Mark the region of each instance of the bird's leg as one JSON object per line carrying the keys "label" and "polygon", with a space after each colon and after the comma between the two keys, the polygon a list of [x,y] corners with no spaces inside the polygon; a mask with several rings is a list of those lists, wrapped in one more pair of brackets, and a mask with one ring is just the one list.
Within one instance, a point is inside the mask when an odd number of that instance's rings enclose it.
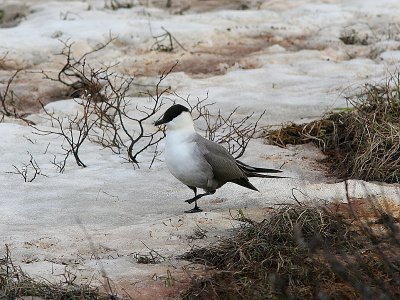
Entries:
{"label": "bird's leg", "polygon": [[195,204],[194,208],[193,208],[189,210],[185,211],[185,213],[195,213],[204,211],[202,209],[198,207],[197,202],[197,200],[195,200]]}
{"label": "bird's leg", "polygon": [[205,196],[213,194],[214,193],[208,192],[200,194],[199,194],[194,197],[190,199],[184,201],[190,204],[194,202],[197,202],[197,200]]}
{"label": "bird's leg", "polygon": [[[188,204],[195,202],[195,205],[193,209],[184,212],[187,213],[193,213],[200,212],[203,210],[199,208],[197,204],[197,199],[201,198],[201,196],[199,195],[197,195],[197,189],[196,187],[188,186],[191,190],[192,189],[195,195],[194,197],[185,201],[186,202],[190,203]],[[205,194],[200,194],[203,195]]]}
{"label": "bird's leg", "polygon": [[211,191],[207,191],[206,193],[198,194],[197,196],[197,189],[194,187],[189,186],[189,188],[190,188],[194,191],[195,195],[193,198],[184,201],[190,204],[194,202],[195,202],[195,207],[192,209],[188,211],[184,211],[190,213],[198,212],[200,212],[202,211],[198,206],[196,201],[204,196],[210,195],[215,193],[215,190]]}

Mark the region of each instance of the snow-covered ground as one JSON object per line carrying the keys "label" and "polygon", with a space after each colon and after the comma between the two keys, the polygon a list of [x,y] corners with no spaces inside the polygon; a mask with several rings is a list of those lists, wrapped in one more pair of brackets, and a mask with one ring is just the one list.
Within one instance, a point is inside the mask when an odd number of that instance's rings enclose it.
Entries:
{"label": "snow-covered ground", "polygon": [[[52,102],[61,98],[60,85],[43,78],[42,70],[53,75],[62,68],[61,40],[73,42],[73,54],[77,57],[91,50],[111,37],[117,37],[110,45],[90,57],[90,64],[117,64],[114,72],[135,77],[135,83],[155,85],[158,74],[179,61],[175,70],[164,82],[180,95],[203,98],[207,95],[214,106],[228,112],[239,106],[238,117],[266,110],[261,126],[274,125],[289,121],[301,122],[317,118],[330,109],[346,106],[345,96],[352,93],[364,82],[379,82],[396,69],[400,59],[400,2],[396,0],[311,1],[181,1],[172,1],[172,8],[165,8],[165,1],[120,1],[134,4],[132,8],[112,10],[106,6],[112,2],[103,0],[61,1],[27,0],[22,8],[21,1],[4,0],[0,7],[3,11],[22,10],[24,15],[16,26],[0,28],[0,92],[4,91],[9,77],[18,69],[22,69],[12,85],[20,108],[33,113],[29,118],[35,121],[38,128],[46,129],[50,125],[39,108],[39,100],[48,104],[48,109],[60,115],[75,113],[78,106],[71,100]],[[192,192],[169,174],[163,161],[156,160],[151,170],[146,167],[153,157],[149,151],[141,156],[142,168],[136,170],[122,158],[94,143],[86,142],[81,148],[81,157],[88,168],[78,167],[70,156],[64,173],[58,173],[51,161],[62,154],[60,138],[35,134],[35,130],[22,122],[6,119],[0,126],[0,229],[2,245],[8,245],[16,263],[30,274],[47,278],[63,273],[66,267],[84,280],[94,277],[100,283],[103,269],[121,293],[124,288],[135,298],[160,298],[175,291],[180,284],[161,290],[168,270],[177,278],[189,279],[193,267],[172,258],[191,248],[190,236],[199,226],[207,231],[207,237],[201,244],[214,240],[238,223],[232,219],[240,208],[250,215],[258,215],[267,207],[291,201],[292,189],[299,190],[297,199],[345,200],[344,184],[325,177],[324,172],[314,160],[322,155],[310,145],[283,149],[264,144],[261,139],[253,140],[242,159],[248,163],[278,168],[282,165],[290,179],[252,179],[260,194],[229,183],[212,196],[200,201],[203,213],[187,215],[182,212],[189,206],[182,201],[192,196]],[[398,200],[399,186],[350,181],[351,196],[360,197],[366,194]],[[31,154],[45,176],[38,176],[33,182],[24,182],[22,175],[9,173],[29,162]],[[183,47],[174,42],[174,50],[168,53],[153,50],[156,36],[165,33],[165,27]],[[135,253],[148,254],[148,247],[171,259],[159,265],[143,265],[136,262]],[[128,93],[136,103],[144,104],[147,98],[138,98],[138,84]],[[154,131],[155,117],[144,125],[147,132]],[[346,45],[339,37],[352,36],[356,42]]]}

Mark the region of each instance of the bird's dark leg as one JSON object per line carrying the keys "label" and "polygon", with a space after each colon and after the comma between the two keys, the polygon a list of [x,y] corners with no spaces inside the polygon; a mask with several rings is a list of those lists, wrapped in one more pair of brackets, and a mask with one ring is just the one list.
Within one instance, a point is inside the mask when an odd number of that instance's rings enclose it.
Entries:
{"label": "bird's dark leg", "polygon": [[[188,204],[195,202],[195,205],[193,209],[185,211],[185,213],[193,213],[200,212],[203,210],[199,208],[197,204],[197,199],[201,198],[201,196],[199,195],[197,195],[197,189],[196,187],[188,186],[191,190],[192,189],[195,195],[193,198],[184,201],[186,202],[190,203]],[[201,195],[203,195],[202,193]]]}
{"label": "bird's dark leg", "polygon": [[190,204],[194,202],[195,202],[195,207],[192,209],[184,212],[189,213],[200,212],[203,210],[199,208],[197,204],[197,200],[203,197],[204,196],[210,195],[215,193],[215,189],[214,191],[209,191],[205,193],[197,195],[197,189],[198,188],[189,186],[189,188],[190,188],[194,191],[195,195],[193,198],[184,201]]}

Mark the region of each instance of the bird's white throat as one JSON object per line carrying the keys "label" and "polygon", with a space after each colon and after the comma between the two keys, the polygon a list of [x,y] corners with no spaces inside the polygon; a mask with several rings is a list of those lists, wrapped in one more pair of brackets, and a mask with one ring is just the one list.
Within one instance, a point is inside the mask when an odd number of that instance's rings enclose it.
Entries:
{"label": "bird's white throat", "polygon": [[193,120],[189,112],[184,112],[177,116],[171,121],[166,124],[168,129],[166,135],[166,139],[165,156],[167,165],[171,172],[177,177],[182,170],[179,169],[189,163],[192,163],[192,159],[194,143],[192,141],[193,137],[196,133],[194,126]]}
{"label": "bird's white throat", "polygon": [[189,133],[189,132],[193,133],[195,132],[193,120],[190,113],[188,112],[182,112],[181,114],[166,124],[168,129],[168,132],[175,131],[180,131],[182,135],[186,132]]}

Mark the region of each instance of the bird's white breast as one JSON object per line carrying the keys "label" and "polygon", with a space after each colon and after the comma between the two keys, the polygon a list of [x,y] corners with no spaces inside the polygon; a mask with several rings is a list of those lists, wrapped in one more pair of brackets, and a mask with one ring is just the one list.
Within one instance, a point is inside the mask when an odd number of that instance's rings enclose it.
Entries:
{"label": "bird's white breast", "polygon": [[193,140],[194,132],[187,132],[179,130],[172,130],[167,133],[165,153],[165,158],[167,166],[172,175],[185,184],[191,186],[202,188],[207,188],[208,182],[210,176],[210,170],[205,167],[203,158],[199,155],[199,151],[196,144]]}

